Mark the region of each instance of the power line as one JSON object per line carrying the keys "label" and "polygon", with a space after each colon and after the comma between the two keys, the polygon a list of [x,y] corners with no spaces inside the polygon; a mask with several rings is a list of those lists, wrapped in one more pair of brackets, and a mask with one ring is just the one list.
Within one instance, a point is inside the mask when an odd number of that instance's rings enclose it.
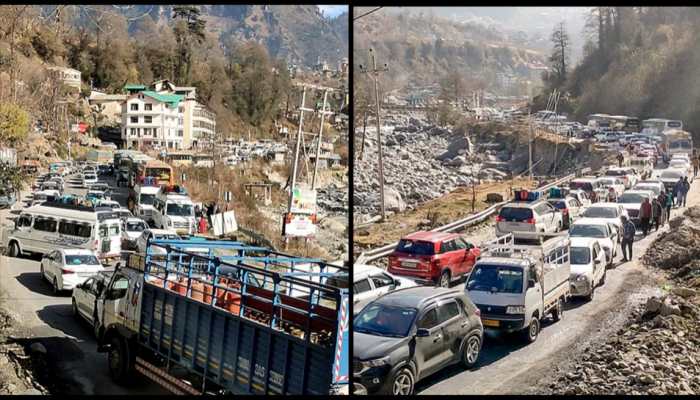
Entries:
{"label": "power line", "polygon": [[377,11],[382,8],[384,7],[382,6],[378,7],[376,7],[376,8],[370,11],[359,16],[353,18],[353,21],[355,21],[358,19],[373,13]]}

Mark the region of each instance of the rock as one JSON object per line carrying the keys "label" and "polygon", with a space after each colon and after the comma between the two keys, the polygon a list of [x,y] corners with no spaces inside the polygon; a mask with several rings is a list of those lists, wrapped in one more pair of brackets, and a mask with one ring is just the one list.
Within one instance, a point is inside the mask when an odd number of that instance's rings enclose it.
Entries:
{"label": "rock", "polygon": [[671,300],[668,298],[666,298],[662,305],[660,309],[660,313],[662,316],[675,315],[681,315],[681,310],[679,306],[675,304],[672,304]]}
{"label": "rock", "polygon": [[30,345],[30,352],[33,354],[47,354],[47,350],[44,345],[40,342],[35,342]]}
{"label": "rock", "polygon": [[696,290],[683,287],[676,287],[671,290],[671,294],[672,293],[684,298],[688,298],[692,297],[697,296],[699,292]]}
{"label": "rock", "polygon": [[651,314],[655,314],[660,311],[661,307],[663,303],[662,302],[659,298],[655,297],[652,297],[647,300],[646,307],[646,312]]}
{"label": "rock", "polygon": [[395,211],[402,212],[406,209],[406,205],[402,198],[401,194],[397,190],[393,188],[385,188],[384,193],[385,209],[391,211]]}
{"label": "rock", "polygon": [[486,197],[486,202],[491,203],[497,203],[502,202],[504,201],[503,196],[502,194],[498,193],[488,193]]}

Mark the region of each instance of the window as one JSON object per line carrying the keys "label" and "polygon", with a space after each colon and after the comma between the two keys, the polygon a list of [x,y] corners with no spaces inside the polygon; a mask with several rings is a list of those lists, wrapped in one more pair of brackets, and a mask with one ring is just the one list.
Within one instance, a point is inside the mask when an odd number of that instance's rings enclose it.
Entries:
{"label": "window", "polygon": [[53,218],[41,217],[36,217],[34,221],[34,229],[41,231],[52,232],[56,231],[57,222]]}
{"label": "window", "polygon": [[449,301],[451,302],[438,306],[438,312],[439,322],[442,323],[447,321],[459,315],[459,307],[455,301]]}
{"label": "window", "polygon": [[152,123],[152,116],[144,116],[144,123]]}
{"label": "window", "polygon": [[87,238],[91,237],[91,228],[90,224],[62,220],[59,224],[59,233],[67,235],[80,237]]}
{"label": "window", "polygon": [[128,279],[124,276],[119,276],[115,279],[111,289],[111,299],[117,299],[122,298],[126,295],[128,287]]}
{"label": "window", "polygon": [[394,283],[393,279],[385,274],[380,274],[378,275],[372,276],[371,278],[374,284],[375,289],[382,287],[387,286],[393,285]]}
{"label": "window", "polygon": [[406,239],[402,239],[399,243],[395,251],[398,252],[411,254],[416,255],[434,255],[434,244],[431,242],[418,241],[414,241]]}
{"label": "window", "polygon": [[20,227],[27,227],[31,226],[31,216],[29,215],[21,215],[17,222],[17,226]]}
{"label": "window", "polygon": [[130,134],[131,136],[135,136],[137,135],[137,131],[136,128],[130,128]]}
{"label": "window", "polygon": [[130,110],[133,111],[138,111],[138,103],[134,103],[130,104]]}
{"label": "window", "polygon": [[470,245],[460,238],[456,238],[454,241],[456,250],[457,249],[469,249],[470,247]]}
{"label": "window", "polygon": [[146,111],[152,111],[152,104],[148,103],[144,105],[145,112]]}
{"label": "window", "polygon": [[445,253],[453,251],[457,249],[455,244],[453,240],[448,240],[450,241],[446,241],[441,244],[440,253]]}
{"label": "window", "polygon": [[368,279],[363,279],[353,284],[353,293],[356,294],[363,293],[368,291],[372,289],[371,288]]}
{"label": "window", "polygon": [[433,308],[426,313],[421,319],[418,324],[418,329],[430,329],[434,327],[438,324],[437,312],[435,308]]}
{"label": "window", "polygon": [[133,116],[131,117],[130,118],[130,122],[133,123],[138,123],[138,117]]}
{"label": "window", "polygon": [[178,130],[178,137],[183,137],[184,135],[183,130]]}
{"label": "window", "polygon": [[179,117],[178,120],[178,125],[180,126],[184,125],[184,119],[181,117]]}

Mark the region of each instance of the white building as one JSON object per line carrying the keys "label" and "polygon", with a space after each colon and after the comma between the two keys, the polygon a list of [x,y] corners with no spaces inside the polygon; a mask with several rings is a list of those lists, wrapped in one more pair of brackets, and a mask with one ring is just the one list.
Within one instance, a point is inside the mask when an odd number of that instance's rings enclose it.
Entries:
{"label": "white building", "polygon": [[208,146],[206,145],[215,139],[216,125],[216,117],[214,113],[210,111],[202,104],[195,102],[194,104],[192,116],[192,127],[191,146],[194,148],[203,148]]}

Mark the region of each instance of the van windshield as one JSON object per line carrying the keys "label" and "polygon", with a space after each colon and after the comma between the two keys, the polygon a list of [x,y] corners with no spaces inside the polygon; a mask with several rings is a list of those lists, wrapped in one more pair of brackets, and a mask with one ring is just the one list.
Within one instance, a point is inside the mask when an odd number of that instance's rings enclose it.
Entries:
{"label": "van windshield", "polygon": [[413,308],[391,306],[374,302],[363,309],[353,322],[353,328],[354,332],[363,333],[380,336],[395,337],[406,337],[409,332],[415,318],[417,310]]}
{"label": "van windshield", "polygon": [[607,232],[605,226],[601,225],[593,225],[573,224],[569,230],[569,237],[582,237],[603,238],[607,238]]}
{"label": "van windshield", "polygon": [[184,204],[168,203],[167,206],[167,215],[178,216],[193,216],[192,206],[188,204]]}
{"label": "van windshield", "polygon": [[155,195],[153,194],[141,194],[140,197],[140,204],[150,205],[154,205],[153,204],[155,198]]}
{"label": "van windshield", "polygon": [[479,291],[509,293],[522,293],[523,287],[523,269],[519,267],[486,264],[482,264],[476,266],[469,276],[466,288],[470,291]]}

